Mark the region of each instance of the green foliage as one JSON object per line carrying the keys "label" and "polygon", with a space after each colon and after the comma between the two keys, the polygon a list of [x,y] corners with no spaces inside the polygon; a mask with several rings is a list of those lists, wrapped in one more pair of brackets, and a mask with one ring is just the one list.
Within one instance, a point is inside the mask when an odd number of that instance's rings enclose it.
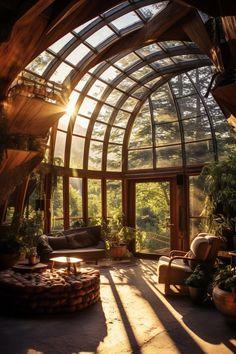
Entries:
{"label": "green foliage", "polygon": [[195,268],[193,272],[191,274],[186,280],[185,283],[187,286],[196,287],[206,287],[209,283],[209,273],[202,264],[198,264]]}
{"label": "green foliage", "polygon": [[123,216],[119,214],[116,215],[115,215],[110,219],[103,219],[101,223],[102,231],[102,236],[107,243],[108,246],[127,244],[132,240],[136,240],[136,242],[141,242],[142,236],[142,232],[138,229],[127,226],[124,226],[123,221]]}
{"label": "green foliage", "polygon": [[204,180],[204,186],[205,200],[204,209],[202,214],[207,217],[207,226],[208,232],[213,232],[220,236],[224,236],[226,234],[235,235],[236,209],[236,156],[229,156],[227,159],[219,162],[214,162],[204,168],[201,175]]}
{"label": "green foliage", "polygon": [[25,218],[21,221],[21,224],[19,229],[19,233],[21,237],[25,250],[28,252],[36,247],[37,247],[38,240],[40,236],[43,232],[42,223],[42,217],[41,213],[36,213],[33,217]]}
{"label": "green foliage", "polygon": [[213,286],[219,286],[219,288],[226,291],[231,291],[234,295],[236,301],[236,274],[234,274],[234,269],[229,265],[225,266],[221,267],[223,268],[218,268],[214,276],[213,282]]}

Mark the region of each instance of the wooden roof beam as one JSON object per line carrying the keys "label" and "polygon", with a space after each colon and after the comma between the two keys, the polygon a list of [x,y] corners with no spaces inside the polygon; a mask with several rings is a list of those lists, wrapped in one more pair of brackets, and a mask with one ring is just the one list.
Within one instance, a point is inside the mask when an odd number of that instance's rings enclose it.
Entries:
{"label": "wooden roof beam", "polygon": [[217,0],[219,1],[213,0],[173,0],[176,2],[185,6],[189,6],[190,7],[195,8],[209,15],[214,17],[221,16],[227,16],[236,15],[236,10],[235,1],[233,0]]}

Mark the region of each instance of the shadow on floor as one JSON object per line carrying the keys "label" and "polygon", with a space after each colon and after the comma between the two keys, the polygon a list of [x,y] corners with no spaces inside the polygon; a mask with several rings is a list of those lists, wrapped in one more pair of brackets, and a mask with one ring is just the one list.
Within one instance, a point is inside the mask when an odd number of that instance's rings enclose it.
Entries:
{"label": "shadow on floor", "polygon": [[0,331],[1,335],[0,348],[0,354],[22,354],[33,353],[56,354],[64,354],[84,352],[95,352],[99,344],[107,334],[106,322],[101,303],[100,301],[86,309],[72,314],[60,314],[48,316],[26,317],[28,318],[18,317],[12,317],[0,316]]}

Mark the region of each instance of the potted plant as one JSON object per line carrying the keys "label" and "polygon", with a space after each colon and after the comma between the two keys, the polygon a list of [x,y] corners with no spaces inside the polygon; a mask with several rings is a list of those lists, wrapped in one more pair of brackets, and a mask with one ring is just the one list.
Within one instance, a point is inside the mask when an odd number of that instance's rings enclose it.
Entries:
{"label": "potted plant", "polygon": [[235,183],[236,177],[236,156],[231,155],[226,159],[221,161],[211,163],[204,168],[201,174],[203,178],[205,198],[204,209],[202,215],[206,217],[206,227],[208,232],[220,236],[224,239],[226,244],[225,249],[234,249],[234,240],[236,233],[236,187]]}
{"label": "potted plant", "polygon": [[128,251],[131,242],[135,242],[136,238],[142,237],[141,231],[131,227],[123,225],[123,220],[122,216],[115,216],[110,220],[102,220],[102,234],[107,244],[107,248],[109,249],[111,257],[115,259],[120,259],[125,257]]}
{"label": "potted plant", "polygon": [[194,269],[190,276],[185,280],[185,284],[188,286],[191,299],[194,304],[201,304],[207,297],[207,289],[210,282],[210,276],[209,272],[202,264],[198,264]]}
{"label": "potted plant", "polygon": [[232,265],[224,265],[218,269],[214,275],[213,284],[213,300],[216,307],[222,314],[231,317],[236,317],[236,278],[235,269],[230,266]]}
{"label": "potted plant", "polygon": [[35,216],[26,218],[22,220],[19,232],[22,238],[22,239],[28,260],[29,265],[33,265],[37,263],[37,246],[39,238],[42,233],[41,224],[41,214],[37,213]]}

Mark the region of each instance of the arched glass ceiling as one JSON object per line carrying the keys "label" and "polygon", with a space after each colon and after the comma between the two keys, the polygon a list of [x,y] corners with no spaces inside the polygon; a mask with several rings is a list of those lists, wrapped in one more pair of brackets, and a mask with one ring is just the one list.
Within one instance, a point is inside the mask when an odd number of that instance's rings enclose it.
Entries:
{"label": "arched glass ceiling", "polygon": [[210,161],[232,144],[233,134],[211,95],[205,100],[204,95],[212,75],[209,59],[202,54],[194,43],[179,41],[169,41],[155,42],[143,46],[139,45],[132,51],[124,51],[100,61],[99,57],[103,51],[121,39],[125,40],[126,34],[146,25],[168,5],[167,1],[161,2],[129,0],[124,2],[75,29],[56,42],[29,64],[24,75],[33,74],[52,82],[66,85],[71,91],[67,114],[60,119],[52,146],[54,146],[53,163],[62,165],[69,168],[101,171],[121,171],[125,172],[140,169],[150,169],[194,166]]}

